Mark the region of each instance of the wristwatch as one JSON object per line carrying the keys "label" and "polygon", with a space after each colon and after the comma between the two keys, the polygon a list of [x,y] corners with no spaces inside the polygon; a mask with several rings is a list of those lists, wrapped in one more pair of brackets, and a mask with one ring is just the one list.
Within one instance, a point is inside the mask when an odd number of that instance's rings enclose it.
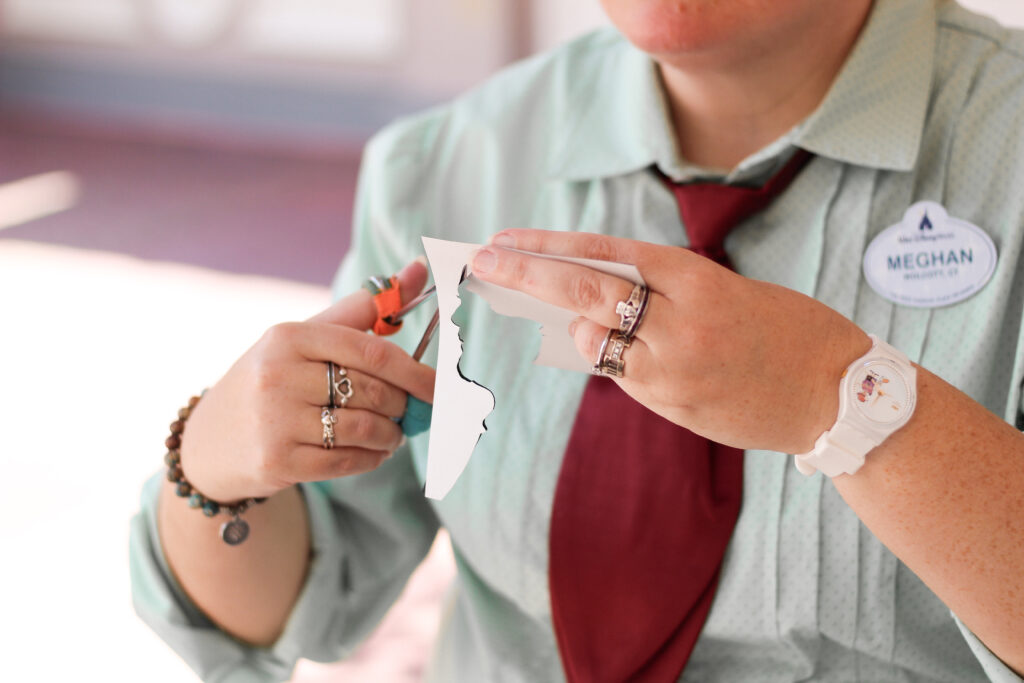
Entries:
{"label": "wristwatch", "polygon": [[835,424],[818,438],[810,452],[793,456],[797,469],[807,476],[819,470],[830,478],[842,473],[853,474],[864,464],[866,454],[907,423],[914,412],[916,401],[916,370],[906,355],[871,334],[872,347],[866,354],[849,365],[844,372],[840,384],[840,397],[838,418]]}

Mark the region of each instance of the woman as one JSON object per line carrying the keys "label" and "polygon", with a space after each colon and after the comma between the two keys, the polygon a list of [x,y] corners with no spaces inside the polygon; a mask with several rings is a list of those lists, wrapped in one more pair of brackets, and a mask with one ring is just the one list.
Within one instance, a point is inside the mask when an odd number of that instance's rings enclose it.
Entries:
{"label": "woman", "polygon": [[[1021,386],[1024,376],[1024,279],[1019,261],[1024,235],[1024,39],[949,3],[930,0],[603,1],[615,27],[512,68],[462,99],[385,129],[366,150],[353,244],[337,281],[338,303],[311,321],[274,327],[201,399],[181,440],[181,466],[194,488],[211,500],[269,499],[245,512],[252,536],[237,548],[222,544],[213,521],[189,509],[167,484],[151,481],[132,531],[136,608],[207,680],[284,680],[297,657],[336,660],[374,627],[443,524],[451,535],[460,574],[431,668],[434,680],[978,680],[1017,681],[1024,670],[1024,498]],[[498,408],[460,481],[442,502],[422,498],[426,436],[403,442],[395,423],[409,396],[430,401],[433,371],[409,358],[422,316],[391,342],[363,334],[377,316],[368,292],[355,290],[368,275],[395,271],[421,252],[420,235],[491,244],[472,261],[474,276],[573,309],[579,316],[569,330],[582,356],[616,380],[589,379],[530,365],[527,330],[470,302],[462,368],[496,393]],[[989,278],[961,282],[942,256],[942,274],[969,297],[907,305],[901,287],[879,291],[867,279],[904,258],[864,259],[889,229],[937,207],[949,215],[938,232],[960,245],[976,225],[999,250]],[[840,409],[844,370],[881,349],[865,332],[887,341],[904,387],[896,421],[840,452],[821,439],[851,427]],[[507,249],[634,263],[649,287],[646,314],[612,358],[608,354],[634,283]],[[710,207],[733,205],[721,187],[759,188],[727,239],[698,244],[696,227]],[[320,448],[327,361],[346,369],[354,394],[337,419],[332,450]],[[424,285],[426,269],[413,261],[398,273],[406,300]],[[606,453],[592,449],[617,437],[626,446]]]}

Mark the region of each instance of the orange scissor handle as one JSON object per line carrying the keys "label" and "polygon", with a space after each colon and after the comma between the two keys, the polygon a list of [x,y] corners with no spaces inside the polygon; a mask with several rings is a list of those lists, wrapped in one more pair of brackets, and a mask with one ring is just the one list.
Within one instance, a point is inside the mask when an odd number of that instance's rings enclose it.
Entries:
{"label": "orange scissor handle", "polygon": [[373,326],[373,332],[380,336],[387,336],[398,332],[402,325],[401,320],[396,323],[391,322],[392,317],[402,309],[402,302],[400,284],[397,276],[393,276],[386,281],[388,286],[372,288],[377,290],[373,295],[373,300],[378,313],[378,317]]}

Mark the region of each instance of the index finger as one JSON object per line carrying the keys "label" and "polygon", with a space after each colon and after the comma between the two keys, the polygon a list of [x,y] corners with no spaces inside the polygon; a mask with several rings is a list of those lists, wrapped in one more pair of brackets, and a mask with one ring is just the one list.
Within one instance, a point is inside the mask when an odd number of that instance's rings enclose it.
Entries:
{"label": "index finger", "polygon": [[382,380],[393,386],[403,390],[426,402],[432,402],[435,371],[431,367],[413,360],[403,349],[388,340],[360,332],[344,326],[326,324],[321,321],[290,326],[297,331],[292,340],[293,347],[302,358],[311,361],[330,361],[347,369],[354,369]]}
{"label": "index finger", "polygon": [[[350,327],[365,331],[373,327],[378,315],[372,296],[366,289],[360,288],[309,319],[310,322],[323,322]],[[426,283],[428,275],[425,257],[420,256],[402,269],[397,275],[400,285],[403,306],[416,296]]]}
{"label": "index finger", "polygon": [[633,264],[640,268],[649,258],[649,250],[653,245],[628,239],[590,233],[553,231],[530,229],[506,229],[492,236],[489,243],[497,246],[550,255],[586,258],[597,260]]}
{"label": "index finger", "polygon": [[503,287],[518,290],[537,299],[593,320],[608,328],[618,328],[620,320],[616,305],[627,299],[634,288],[634,282],[583,265],[554,258],[545,258],[530,252],[488,247],[475,254],[472,266],[474,277]]}

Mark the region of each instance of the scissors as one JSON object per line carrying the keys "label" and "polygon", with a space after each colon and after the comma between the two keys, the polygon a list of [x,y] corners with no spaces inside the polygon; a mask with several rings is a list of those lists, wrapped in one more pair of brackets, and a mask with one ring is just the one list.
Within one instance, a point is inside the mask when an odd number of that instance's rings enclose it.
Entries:
{"label": "scissors", "polygon": [[[405,316],[436,293],[436,285],[426,290],[413,299],[393,315],[385,317],[384,320],[391,325],[398,325]],[[436,307],[434,313],[412,355],[413,360],[419,361],[423,356],[439,325],[439,311]]]}
{"label": "scissors", "polygon": [[[389,325],[398,326],[404,317],[436,293],[436,284],[421,293],[392,315],[383,318]],[[419,361],[424,354],[439,326],[439,310],[435,308],[434,313],[412,355],[413,360]],[[468,267],[464,267],[460,277],[460,285],[468,277]]]}

